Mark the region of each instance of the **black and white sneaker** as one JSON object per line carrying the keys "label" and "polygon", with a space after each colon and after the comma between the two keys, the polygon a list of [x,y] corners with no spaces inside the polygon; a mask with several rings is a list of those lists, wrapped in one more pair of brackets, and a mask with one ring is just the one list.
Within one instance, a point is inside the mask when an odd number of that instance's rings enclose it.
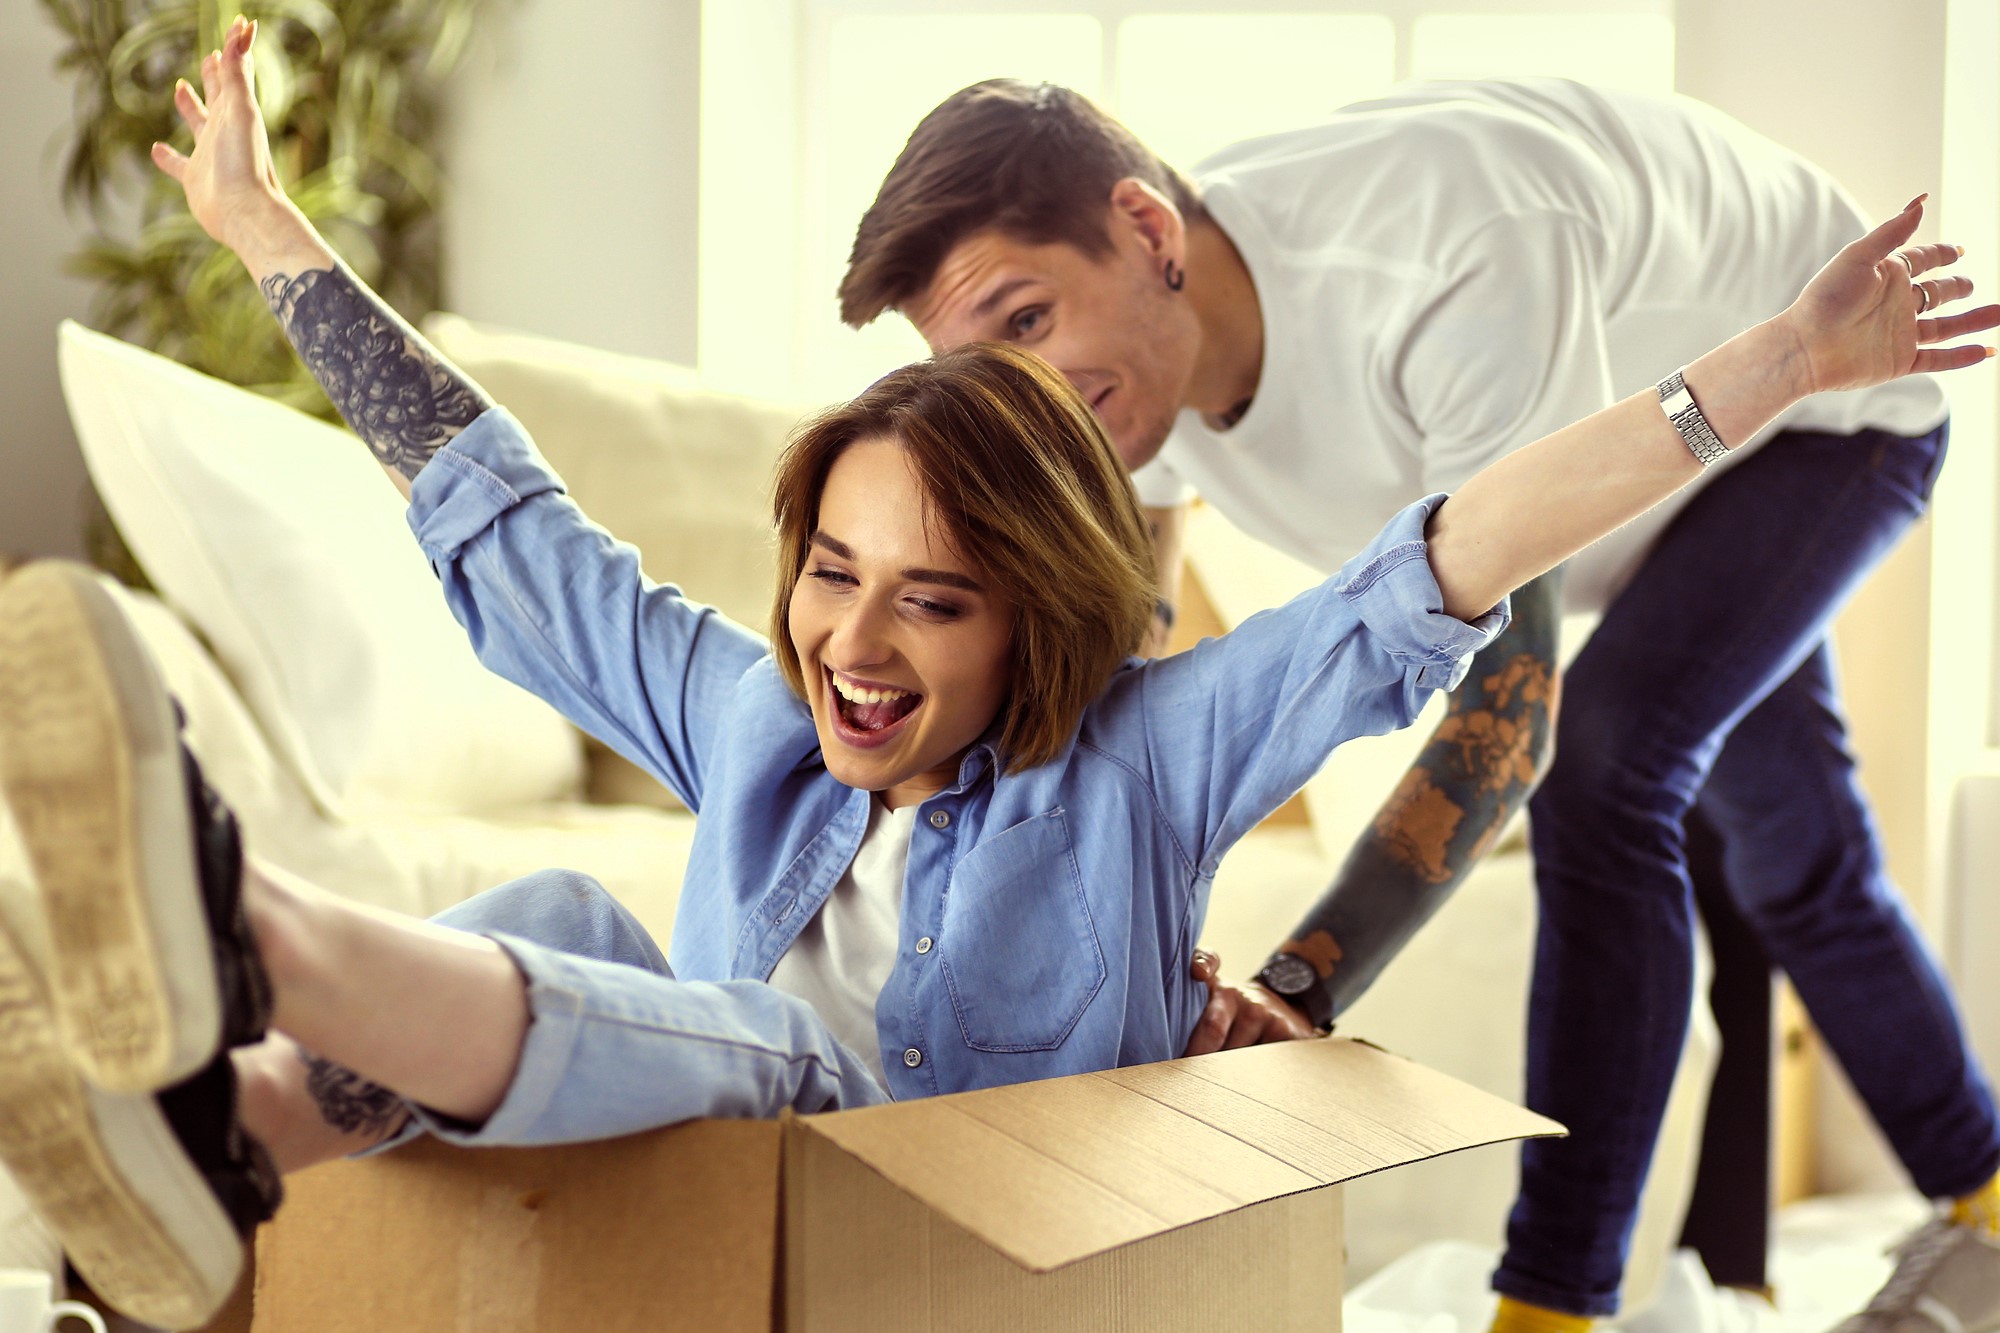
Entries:
{"label": "black and white sneaker", "polygon": [[193,1077],[156,1094],[112,1094],[90,1085],[70,1062],[44,982],[43,950],[47,929],[27,885],[0,884],[0,1157],[34,1210],[102,1300],[142,1323],[177,1329],[204,1325],[229,1297],[240,1275],[244,1239],[274,1213],[282,1196],[277,1171],[263,1148],[243,1131],[236,1109],[237,1085],[229,1053],[221,1050]]}
{"label": "black and white sneaker", "polygon": [[0,584],[0,787],[40,886],[47,925],[47,991],[65,1052],[91,1083],[112,1092],[143,1094],[186,1080],[228,1048],[260,1040],[269,1019],[269,986],[241,913],[241,843],[234,818],[208,787],[179,737],[179,714],[142,643],[112,596],[88,569],[59,561],[27,565]]}
{"label": "black and white sneaker", "polygon": [[2000,1240],[1980,1228],[1956,1223],[1941,1215],[1906,1237],[1892,1252],[1897,1262],[1891,1277],[1863,1311],[1840,1324],[1833,1333],[1992,1333],[2000,1328]]}

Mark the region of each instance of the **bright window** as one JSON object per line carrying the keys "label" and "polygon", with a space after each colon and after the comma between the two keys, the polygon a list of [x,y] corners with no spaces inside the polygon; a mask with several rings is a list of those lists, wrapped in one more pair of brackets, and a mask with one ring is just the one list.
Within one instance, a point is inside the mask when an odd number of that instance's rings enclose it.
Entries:
{"label": "bright window", "polygon": [[1616,87],[1665,93],[1673,90],[1673,26],[1665,15],[1629,14],[1453,14],[1422,15],[1414,23],[1411,59],[1412,77],[1457,79],[1506,76],[1554,75]]}
{"label": "bright window", "polygon": [[925,355],[925,346],[903,319],[885,318],[858,334],[839,325],[832,296],[843,273],[856,225],[909,135],[925,114],[955,90],[987,78],[1012,77],[1063,84],[1099,98],[1103,27],[1095,17],[1072,14],[970,15],[862,15],[834,17],[827,36],[818,105],[807,108],[806,292],[816,305],[801,312],[806,321],[807,397],[831,399],[852,394],[887,370]]}
{"label": "bright window", "polygon": [[[796,219],[796,247],[761,264],[742,259],[702,290],[703,370],[726,384],[754,377],[760,391],[822,401],[846,396],[925,350],[909,326],[893,316],[858,334],[839,325],[834,297],[858,220],[910,132],[923,115],[952,91],[983,78],[1005,76],[1064,83],[1096,98],[1172,164],[1185,170],[1228,142],[1316,122],[1342,105],[1379,94],[1400,78],[1552,74],[1656,92],[1672,88],[1672,0],[1254,0],[1238,6],[1215,0],[709,0],[704,10],[730,8],[729,22],[704,20],[704,32],[749,28],[741,14],[759,14],[761,38],[730,55],[705,54],[704,82],[742,90],[752,111],[796,98],[793,141],[768,143],[770,118],[738,113],[747,128],[739,145],[715,125],[704,125],[704,266],[724,251],[762,245],[774,210]],[[760,161],[792,182],[793,198],[781,199],[754,171]],[[771,60],[772,46],[789,46],[782,69]],[[774,316],[787,307],[794,313],[789,331]],[[771,42],[780,27],[796,41]]]}
{"label": "bright window", "polygon": [[1116,110],[1122,120],[1163,159],[1184,171],[1217,149],[1246,138],[1315,123],[1342,105],[1380,94],[1395,80],[1395,28],[1383,14],[1175,14],[1129,17],[1116,28]]}

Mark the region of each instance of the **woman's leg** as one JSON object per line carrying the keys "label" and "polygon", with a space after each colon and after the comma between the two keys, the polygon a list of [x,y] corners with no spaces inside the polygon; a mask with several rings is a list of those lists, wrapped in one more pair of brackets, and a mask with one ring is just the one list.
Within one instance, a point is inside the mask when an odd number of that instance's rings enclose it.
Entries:
{"label": "woman's leg", "polygon": [[[283,1173],[374,1148],[404,1128],[411,1115],[403,1098],[353,1071],[348,1061],[369,1056],[348,1048],[338,1033],[331,1044],[309,1049],[283,1031],[287,1020],[282,1014],[275,1023],[282,1031],[262,1043],[234,1051],[246,1128],[267,1147]],[[546,870],[503,884],[447,909],[432,920],[458,941],[476,941],[486,931],[501,931],[565,952],[671,976],[664,955],[636,918],[589,877],[568,870]],[[277,903],[305,907],[307,916],[318,892],[252,863],[245,876],[270,882]],[[267,925],[277,935],[310,923],[289,919],[281,909]],[[517,970],[509,960],[506,975],[516,996],[526,994]],[[508,1063],[518,1055],[518,1041]]]}
{"label": "woman's leg", "polygon": [[246,867],[243,882],[245,913],[272,985],[272,1028],[307,1049],[447,1116],[482,1121],[498,1106],[512,1078],[530,1019],[525,981],[504,950],[490,938],[357,905],[271,869]]}
{"label": "woman's leg", "polygon": [[[807,1003],[761,982],[685,983],[673,979],[643,931],[603,890],[581,876],[521,881],[484,894],[432,923],[363,908],[265,873],[246,878],[247,912],[273,981],[273,1030],[302,1047],[300,1073],[284,1069],[279,1046],[252,1058],[253,1073],[278,1079],[284,1107],[295,1115],[309,1098],[341,1138],[287,1139],[303,1155],[355,1148],[357,1133],[385,1144],[424,1130],[470,1146],[510,1146],[595,1140],[710,1116],[753,1118],[877,1102],[884,1095],[860,1059],[840,1046]],[[562,944],[609,945],[635,963],[585,957],[512,932],[533,930]]]}
{"label": "woman's leg", "polygon": [[1566,675],[1554,763],[1530,810],[1541,917],[1530,1003],[1527,1081],[1529,1105],[1569,1125],[1571,1137],[1524,1146],[1521,1186],[1495,1288],[1515,1299],[1574,1314],[1605,1314],[1614,1310],[1629,1237],[1683,1038],[1692,997],[1690,892],[1683,859],[1682,822],[1735,723],[1814,652],[1838,606],[1920,512],[1942,453],[1943,431],[1920,440],[1783,433],[1697,496],[1669,527]]}
{"label": "woman's leg", "polygon": [[[235,821],[178,738],[173,705],[114,598],[85,570],[36,565],[0,585],[0,792],[14,816],[39,883],[0,886],[0,1157],[100,1294],[146,1323],[201,1325],[235,1285],[243,1237],[276,1210],[283,1195],[271,1156],[241,1122],[246,1106],[277,1121],[299,1085],[326,1110],[324,1074],[381,1107],[393,1086],[413,1124],[465,1143],[559,1142],[606,1137],[704,1115],[756,1116],[881,1099],[880,1087],[802,1002],[759,983],[680,984],[654,970],[659,954],[647,941],[636,966],[583,958],[496,931],[491,938],[370,911],[244,865]],[[568,900],[582,900],[596,940],[627,935],[603,891],[571,883],[563,894],[513,894],[523,922],[570,919]],[[274,1021],[323,1051],[288,1075],[273,1066],[285,1047],[265,1036]],[[256,1085],[246,1103],[232,1050],[259,1043],[262,1053],[244,1056]],[[324,1139],[292,1145],[300,1163],[326,1150]]]}

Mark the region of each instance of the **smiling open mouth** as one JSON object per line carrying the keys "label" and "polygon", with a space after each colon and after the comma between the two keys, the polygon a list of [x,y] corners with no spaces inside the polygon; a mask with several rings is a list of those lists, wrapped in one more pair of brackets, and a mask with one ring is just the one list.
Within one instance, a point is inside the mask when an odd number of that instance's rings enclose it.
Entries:
{"label": "smiling open mouth", "polygon": [[919,706],[924,696],[914,692],[891,689],[872,689],[855,686],[843,681],[829,669],[826,674],[841,721],[856,732],[867,734],[885,731],[900,722]]}

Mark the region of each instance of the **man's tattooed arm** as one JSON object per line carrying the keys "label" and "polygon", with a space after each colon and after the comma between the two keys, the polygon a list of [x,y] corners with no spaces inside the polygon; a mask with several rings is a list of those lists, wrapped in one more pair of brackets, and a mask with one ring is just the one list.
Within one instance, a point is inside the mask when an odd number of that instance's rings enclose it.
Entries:
{"label": "man's tattooed arm", "polygon": [[344,266],[269,273],[258,284],[300,357],[349,425],[364,439],[382,466],[413,480],[434,454],[493,404],[483,391],[435,351],[386,302],[362,285]]}
{"label": "man's tattooed arm", "polygon": [[362,1135],[377,1143],[400,1128],[410,1113],[403,1098],[339,1065],[300,1047],[297,1054],[307,1070],[307,1089],[325,1122],[345,1134]]}
{"label": "man's tattooed arm", "polygon": [[1348,857],[1331,886],[1260,972],[1258,980],[1294,1004],[1317,1026],[1324,1026],[1349,1007],[1481,860],[1531,793],[1550,760],[1559,683],[1555,668],[1560,624],[1560,571],[1556,569],[1513,594],[1511,626],[1475,658],[1466,679],[1450,697],[1446,717]]}

